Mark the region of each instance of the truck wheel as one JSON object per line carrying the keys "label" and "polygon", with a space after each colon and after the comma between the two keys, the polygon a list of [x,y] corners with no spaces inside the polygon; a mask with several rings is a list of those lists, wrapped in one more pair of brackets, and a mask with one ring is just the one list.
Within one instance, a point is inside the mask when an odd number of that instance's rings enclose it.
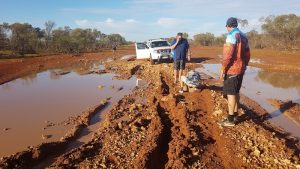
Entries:
{"label": "truck wheel", "polygon": [[153,61],[151,54],[150,57],[150,61],[151,65],[154,65],[154,59]]}

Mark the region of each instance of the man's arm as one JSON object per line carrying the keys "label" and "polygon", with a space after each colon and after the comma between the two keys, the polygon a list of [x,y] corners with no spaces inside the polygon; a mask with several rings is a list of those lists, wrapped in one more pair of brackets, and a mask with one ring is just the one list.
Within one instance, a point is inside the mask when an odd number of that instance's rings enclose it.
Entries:
{"label": "man's arm", "polygon": [[191,53],[192,55],[189,45],[187,41],[187,51],[188,61],[192,60],[191,59]]}
{"label": "man's arm", "polygon": [[227,43],[225,45],[224,43],[223,54],[222,68],[224,71],[225,74],[229,68],[229,63],[231,62],[235,48],[235,44]]}
{"label": "man's arm", "polygon": [[220,75],[220,77],[218,78],[223,79],[224,73],[225,75],[229,68],[229,62],[230,64],[235,48],[235,44],[229,43],[228,42],[224,44],[223,53],[223,58],[221,70]]}
{"label": "man's arm", "polygon": [[248,62],[249,64],[251,54],[250,53],[250,49],[248,45],[245,52],[245,62],[246,66],[248,66]]}
{"label": "man's arm", "polygon": [[187,50],[188,61],[191,61],[191,54],[192,54],[190,49]]}
{"label": "man's arm", "polygon": [[173,50],[174,49],[175,49],[179,41],[179,38],[177,36],[176,41],[173,45],[172,44],[170,48]]}

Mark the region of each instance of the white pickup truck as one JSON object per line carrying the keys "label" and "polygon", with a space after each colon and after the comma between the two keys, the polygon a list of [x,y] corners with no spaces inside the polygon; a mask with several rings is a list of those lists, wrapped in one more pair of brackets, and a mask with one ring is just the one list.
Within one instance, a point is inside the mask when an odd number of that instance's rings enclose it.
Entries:
{"label": "white pickup truck", "polygon": [[149,40],[145,43],[139,42],[135,43],[136,51],[136,55],[137,59],[149,59],[152,65],[153,64],[156,62],[159,63],[164,59],[167,59],[168,61],[172,61],[173,57],[171,53],[170,45],[167,40],[161,39],[151,39],[153,40]]}

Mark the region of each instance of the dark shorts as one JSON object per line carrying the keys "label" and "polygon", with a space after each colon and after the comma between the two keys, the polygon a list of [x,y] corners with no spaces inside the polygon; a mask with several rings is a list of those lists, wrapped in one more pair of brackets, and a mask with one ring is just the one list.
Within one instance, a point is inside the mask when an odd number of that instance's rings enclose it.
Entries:
{"label": "dark shorts", "polygon": [[185,68],[185,62],[187,61],[183,60],[174,60],[174,70],[184,70]]}
{"label": "dark shorts", "polygon": [[233,95],[238,94],[241,88],[242,83],[243,79],[243,74],[239,74],[241,75],[225,75],[224,80],[224,82],[223,91],[225,95]]}

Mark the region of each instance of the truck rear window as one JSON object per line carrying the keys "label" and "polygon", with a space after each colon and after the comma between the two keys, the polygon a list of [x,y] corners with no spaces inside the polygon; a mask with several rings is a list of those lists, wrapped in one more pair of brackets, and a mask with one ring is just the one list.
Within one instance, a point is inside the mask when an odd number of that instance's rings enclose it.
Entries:
{"label": "truck rear window", "polygon": [[169,45],[167,41],[156,41],[151,43],[151,48],[160,47],[164,47],[169,46]]}

